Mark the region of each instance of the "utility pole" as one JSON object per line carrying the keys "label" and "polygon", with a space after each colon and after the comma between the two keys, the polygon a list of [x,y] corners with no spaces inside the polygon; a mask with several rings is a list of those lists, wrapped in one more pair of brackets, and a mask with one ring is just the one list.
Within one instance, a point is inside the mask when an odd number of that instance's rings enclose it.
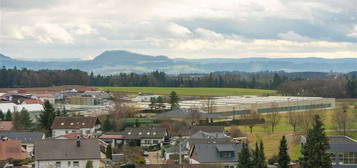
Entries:
{"label": "utility pole", "polygon": [[181,168],[182,162],[182,157],[181,159],[182,153],[181,145],[182,147],[181,142],[181,136],[179,139],[179,164]]}

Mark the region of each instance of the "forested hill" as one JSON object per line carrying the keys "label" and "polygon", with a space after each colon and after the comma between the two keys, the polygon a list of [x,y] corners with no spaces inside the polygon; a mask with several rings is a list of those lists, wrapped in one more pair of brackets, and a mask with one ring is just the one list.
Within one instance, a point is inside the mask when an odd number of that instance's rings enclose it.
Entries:
{"label": "forested hill", "polygon": [[17,87],[40,87],[64,85],[108,86],[125,86],[130,87],[134,86],[167,87],[210,87],[233,88],[275,89],[284,95],[315,96],[342,98],[357,98],[357,78],[350,74],[328,73],[310,73],[306,72],[302,73],[270,72],[251,73],[243,72],[220,72],[205,74],[196,74],[168,75],[163,72],[156,71],[149,73],[142,74],[128,73],[124,73],[113,75],[96,75],[82,71],[70,69],[68,70],[41,70],[37,71],[25,69],[10,69],[2,68],[0,71],[0,88]]}
{"label": "forested hill", "polygon": [[36,70],[45,69],[79,69],[88,72],[93,72],[96,74],[113,74],[123,72],[146,73],[158,70],[170,74],[193,73],[206,73],[218,71],[240,71],[249,72],[272,71],[301,72],[313,71],[318,72],[328,72],[332,71],[337,72],[348,72],[357,70],[357,58],[333,59],[311,58],[252,58],[230,59],[221,58],[209,59],[174,59],[164,56],[153,56],[141,54],[120,50],[115,50],[113,51],[106,51],[94,58],[93,60],[63,61],[58,60],[54,61],[46,61],[46,63],[39,61],[34,61],[14,59],[4,55],[0,54],[0,66],[23,68]]}

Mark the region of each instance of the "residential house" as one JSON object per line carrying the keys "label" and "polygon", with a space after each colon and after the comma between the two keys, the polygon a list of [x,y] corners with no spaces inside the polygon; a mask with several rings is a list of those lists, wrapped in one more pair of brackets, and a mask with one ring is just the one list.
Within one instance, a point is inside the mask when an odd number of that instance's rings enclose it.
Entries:
{"label": "residential house", "polygon": [[47,101],[52,104],[55,104],[55,98],[54,94],[50,93],[44,93],[40,94],[33,94],[33,96],[34,98],[42,101],[43,102]]}
{"label": "residential house", "polygon": [[147,147],[157,145],[163,145],[165,141],[168,141],[168,133],[165,128],[151,127],[153,128],[147,127],[138,127],[134,128],[126,128],[125,131],[121,132],[112,132],[106,133],[99,138],[110,144],[114,144],[114,146],[126,145],[137,146]]}
{"label": "residential house", "polygon": [[0,161],[7,161],[11,159],[12,160],[22,160],[27,158],[28,156],[27,152],[21,147],[21,142],[17,140],[3,139],[0,142]]}
{"label": "residential house", "polygon": [[79,138],[75,140],[55,139],[48,139],[35,142],[35,168],[52,167],[58,168],[62,168],[85,167],[88,161],[92,161],[93,168],[101,168],[105,166],[101,160],[101,155],[100,146],[97,139],[81,139]]}
{"label": "residential house", "polygon": [[53,137],[57,137],[63,135],[74,132],[80,133],[87,136],[95,136],[99,134],[101,134],[101,123],[97,117],[56,117],[53,122],[52,127],[52,135]]}
{"label": "residential house", "polygon": [[220,167],[225,168],[235,168],[238,163],[238,154],[241,150],[242,148],[242,144],[237,144],[233,143],[227,144],[214,143],[211,143],[207,144],[195,144],[191,150],[189,155],[190,157],[190,161],[189,159],[190,164],[203,164],[220,165]]}
{"label": "residential house", "polygon": [[357,166],[357,141],[347,136],[328,136],[330,147],[328,151],[333,155],[331,157],[333,168],[356,168]]}
{"label": "residential house", "polygon": [[3,131],[11,131],[13,129],[13,125],[12,121],[0,121],[0,132]]}
{"label": "residential house", "polygon": [[1,139],[6,139],[17,140],[21,142],[21,146],[26,150],[28,154],[32,155],[33,153],[34,145],[35,141],[41,140],[45,138],[45,135],[41,132],[11,132],[7,131],[5,132],[0,132],[0,135]]}

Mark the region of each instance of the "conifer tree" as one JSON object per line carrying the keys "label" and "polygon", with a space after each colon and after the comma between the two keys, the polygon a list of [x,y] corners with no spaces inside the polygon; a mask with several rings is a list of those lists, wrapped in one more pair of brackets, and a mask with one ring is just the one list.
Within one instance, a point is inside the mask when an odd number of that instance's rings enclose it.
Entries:
{"label": "conifer tree", "polygon": [[260,168],[267,168],[266,160],[264,150],[264,146],[263,141],[260,141],[259,147],[259,151],[258,155],[260,159],[260,164],[257,166]]}
{"label": "conifer tree", "polygon": [[50,136],[51,134],[51,128],[53,121],[56,116],[55,110],[52,105],[49,101],[45,101],[44,106],[44,111],[42,111],[40,115],[38,120],[41,127],[45,132],[47,136]]}
{"label": "conifer tree", "polygon": [[109,144],[106,149],[106,156],[108,159],[112,159],[112,149],[110,144]]}
{"label": "conifer tree", "polygon": [[29,113],[26,109],[22,109],[20,113],[20,122],[24,130],[30,130],[30,129],[32,125],[32,121]]}
{"label": "conifer tree", "polygon": [[278,162],[279,168],[289,168],[290,158],[288,154],[288,149],[287,142],[285,136],[283,136],[280,142],[279,152],[278,157]]}
{"label": "conifer tree", "polygon": [[176,92],[174,91],[173,90],[170,94],[169,98],[169,102],[171,106],[171,110],[179,108],[179,102],[178,104],[179,98]]}
{"label": "conifer tree", "polygon": [[2,110],[0,110],[0,120],[3,121],[4,121],[5,117],[5,116]]}
{"label": "conifer tree", "polygon": [[12,121],[12,112],[11,114],[10,110],[8,110],[5,116],[5,119],[3,120],[8,121]]}
{"label": "conifer tree", "polygon": [[328,139],[325,133],[322,121],[318,115],[314,115],[314,124],[312,129],[309,129],[306,138],[306,142],[303,147],[302,152],[302,156],[300,159],[300,164],[301,168],[331,168],[332,166],[330,155],[326,152],[329,148],[329,144]]}
{"label": "conifer tree", "polygon": [[244,142],[242,145],[242,148],[239,154],[238,155],[238,166],[236,167],[241,168],[253,168],[252,157],[251,158],[251,153],[248,147],[248,144]]}

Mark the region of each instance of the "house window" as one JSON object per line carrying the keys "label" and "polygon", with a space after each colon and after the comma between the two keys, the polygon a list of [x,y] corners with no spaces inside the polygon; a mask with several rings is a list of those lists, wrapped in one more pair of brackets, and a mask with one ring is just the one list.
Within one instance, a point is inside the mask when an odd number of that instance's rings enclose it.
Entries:
{"label": "house window", "polygon": [[69,162],[67,163],[69,168],[71,165],[71,161],[67,161]]}
{"label": "house window", "polygon": [[61,168],[61,162],[56,162],[56,168]]}
{"label": "house window", "polygon": [[66,130],[65,133],[66,134],[70,133]]}
{"label": "house window", "polygon": [[90,134],[90,131],[88,130],[86,130],[86,134]]}
{"label": "house window", "polygon": [[158,140],[153,140],[153,144],[158,144]]}
{"label": "house window", "polygon": [[74,161],[73,163],[73,167],[79,167],[79,161]]}
{"label": "house window", "polygon": [[340,162],[338,163],[345,165],[356,165],[357,163],[357,152],[344,152],[339,154],[340,158]]}

